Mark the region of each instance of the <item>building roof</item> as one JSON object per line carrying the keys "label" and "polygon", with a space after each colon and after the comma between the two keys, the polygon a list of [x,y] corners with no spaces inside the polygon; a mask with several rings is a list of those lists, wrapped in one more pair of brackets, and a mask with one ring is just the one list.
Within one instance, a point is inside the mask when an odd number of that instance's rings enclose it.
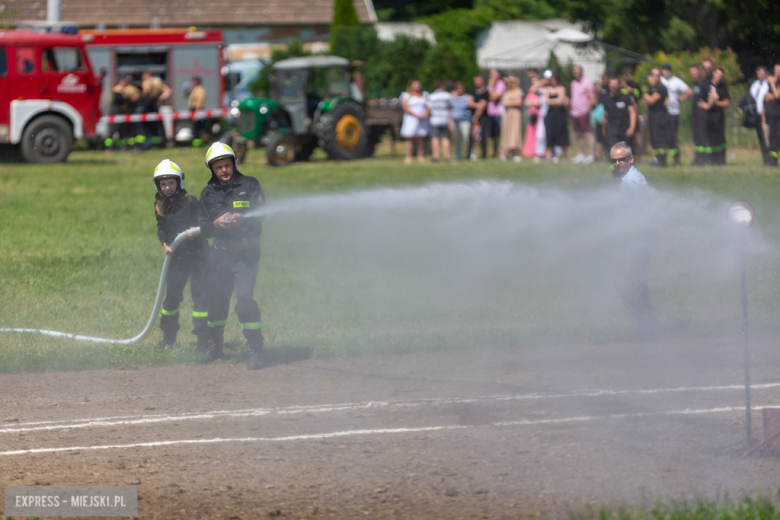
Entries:
{"label": "building roof", "polygon": [[[322,25],[330,25],[332,19],[334,0],[61,0],[61,16],[63,21],[75,23],[82,27],[148,27],[154,25],[160,27],[179,26],[215,27],[226,26]],[[47,0],[0,0],[0,11],[3,15],[2,22],[6,25],[11,25],[24,21],[45,21],[47,17]],[[360,22],[368,25],[376,21],[372,0],[353,0]]]}

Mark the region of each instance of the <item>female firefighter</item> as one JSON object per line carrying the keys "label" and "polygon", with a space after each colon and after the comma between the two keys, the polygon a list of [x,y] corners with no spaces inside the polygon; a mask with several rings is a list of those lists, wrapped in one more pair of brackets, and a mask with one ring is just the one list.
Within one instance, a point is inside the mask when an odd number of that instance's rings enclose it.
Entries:
{"label": "female firefighter", "polygon": [[[154,181],[157,191],[155,198],[155,213],[157,221],[158,235],[166,254],[172,255],[167,281],[166,292],[160,324],[164,337],[154,348],[164,348],[175,343],[179,325],[179,312],[185,286],[189,278],[193,304],[193,334],[198,336],[197,347],[199,351],[205,351],[209,343],[207,326],[208,310],[204,240],[198,236],[192,236],[189,229],[198,226],[197,218],[199,206],[197,197],[187,193],[183,186],[184,174],[177,164],[165,158],[154,170]],[[184,242],[173,252],[169,246],[177,236],[183,232],[191,239]]]}

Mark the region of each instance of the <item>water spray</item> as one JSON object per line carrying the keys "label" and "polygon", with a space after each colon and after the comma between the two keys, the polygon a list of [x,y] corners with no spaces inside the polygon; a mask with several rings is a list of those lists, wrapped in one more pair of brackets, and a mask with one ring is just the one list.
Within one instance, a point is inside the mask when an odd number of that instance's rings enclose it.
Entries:
{"label": "water spray", "polygon": [[[746,274],[744,245],[745,239],[745,233],[740,233],[740,239],[739,252],[741,284],[742,322],[742,329],[741,333],[743,340],[744,361],[746,412],[746,433],[747,445],[750,446],[752,441],[751,401],[750,384],[749,349],[748,326],[747,299]],[[751,225],[755,212],[753,207],[750,202],[744,199],[736,199],[728,206],[728,214],[731,219],[738,224],[746,228]]]}
{"label": "water spray", "polygon": [[[100,338],[41,329],[21,328],[0,328],[0,332],[36,332],[47,336],[62,337],[82,341],[88,341],[98,343],[125,344],[133,344],[138,342],[147,336],[152,329],[160,312],[164,296],[168,272],[171,261],[171,255],[166,254],[161,274],[155,301],[151,315],[144,329],[136,336],[132,338],[123,340],[117,340],[105,338]],[[177,236],[171,244],[170,249],[174,252],[182,242],[188,239],[187,234],[183,232]],[[189,229],[190,236],[197,236],[202,232],[199,227]]]}

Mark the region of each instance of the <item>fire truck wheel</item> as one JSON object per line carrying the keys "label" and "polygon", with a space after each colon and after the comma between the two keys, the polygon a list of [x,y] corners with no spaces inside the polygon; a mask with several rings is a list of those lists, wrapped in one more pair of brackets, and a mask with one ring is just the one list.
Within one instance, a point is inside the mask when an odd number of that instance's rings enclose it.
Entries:
{"label": "fire truck wheel", "polygon": [[278,133],[270,136],[266,148],[268,163],[274,166],[285,166],[295,161],[295,141],[290,135]]}
{"label": "fire truck wheel", "polygon": [[51,163],[65,161],[72,149],[73,137],[71,128],[62,118],[55,116],[43,116],[34,120],[25,128],[21,143],[21,150],[23,158],[28,162],[39,163]]}

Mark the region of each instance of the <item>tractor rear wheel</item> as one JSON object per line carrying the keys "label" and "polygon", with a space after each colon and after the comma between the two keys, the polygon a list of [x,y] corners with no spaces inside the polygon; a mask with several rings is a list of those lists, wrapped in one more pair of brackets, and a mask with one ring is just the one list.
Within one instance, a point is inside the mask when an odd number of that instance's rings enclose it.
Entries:
{"label": "tractor rear wheel", "polygon": [[363,157],[368,138],[367,128],[365,122],[365,114],[361,106],[352,101],[340,102],[331,112],[323,114],[317,124],[317,131],[319,138],[319,144],[325,151],[331,159],[342,160],[351,160]]}
{"label": "tractor rear wheel", "polygon": [[295,140],[288,134],[277,133],[269,137],[266,147],[267,158],[269,163],[274,166],[285,166],[295,161]]}

